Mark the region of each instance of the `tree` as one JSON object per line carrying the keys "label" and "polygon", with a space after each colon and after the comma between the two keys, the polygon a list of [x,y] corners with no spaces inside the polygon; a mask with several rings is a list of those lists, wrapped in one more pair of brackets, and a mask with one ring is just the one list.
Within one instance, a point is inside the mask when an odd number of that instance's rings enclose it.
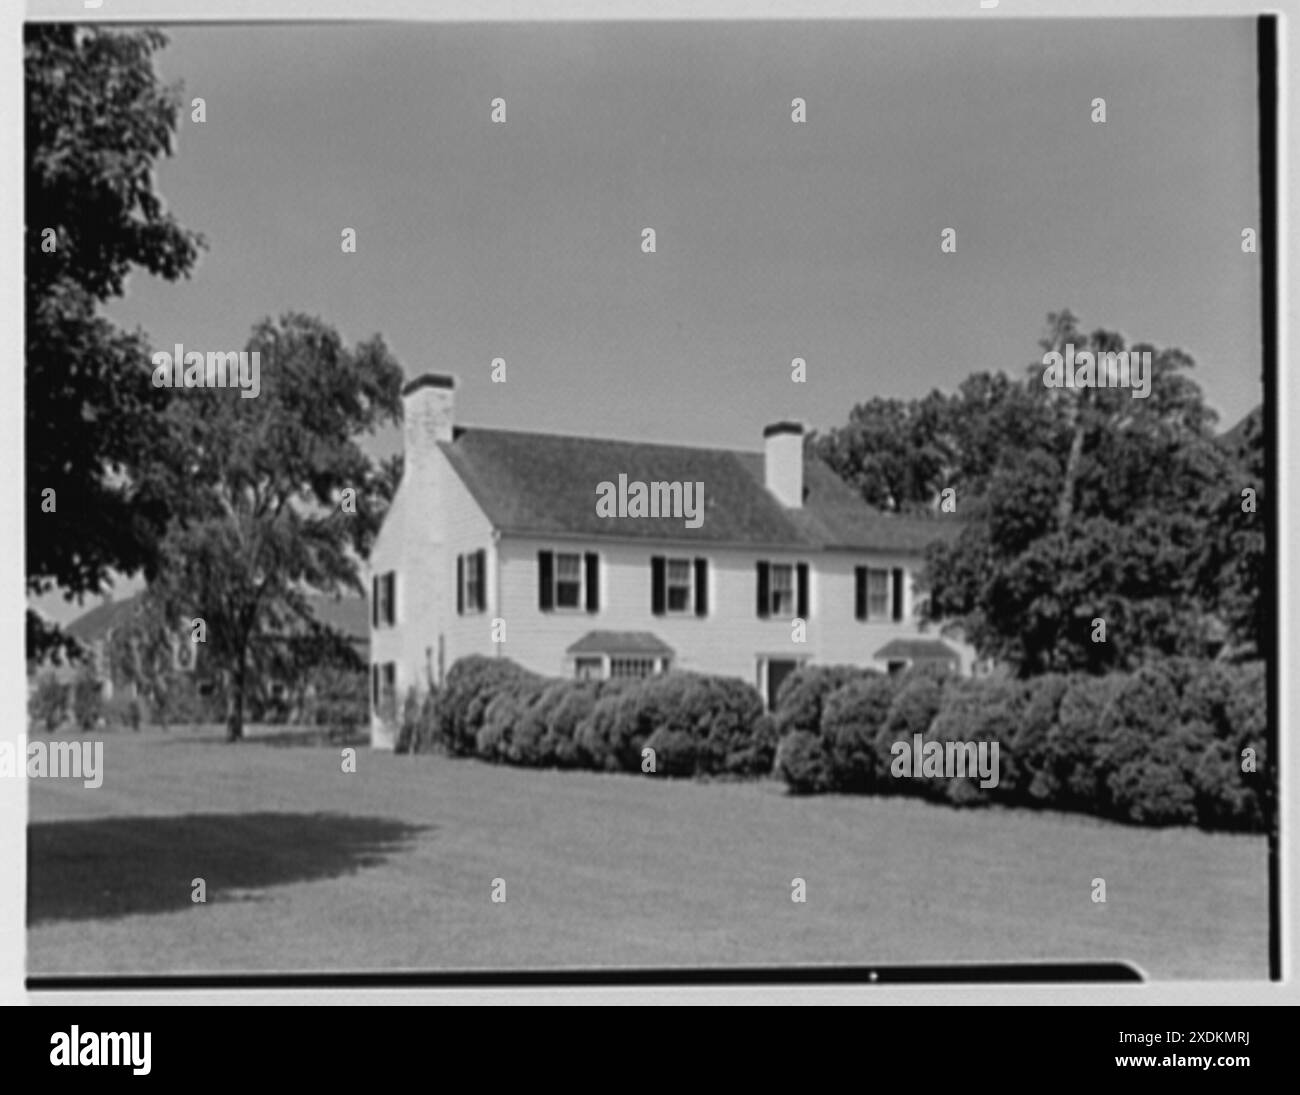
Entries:
{"label": "tree", "polygon": [[[25,186],[25,406],[28,593],[38,595],[60,586],[69,598],[101,592],[111,572],[150,571],[166,516],[161,499],[141,492],[134,471],[158,456],[154,443],[168,394],[146,384],[149,353],[142,332],[124,333],[97,313],[98,305],[123,293],[126,276],[134,266],[171,281],[188,274],[204,241],[165,212],[152,180],[156,161],[171,153],[179,103],[177,91],[159,86],[151,57],[167,40],[157,31],[118,32],[66,24],[28,25],[24,29],[26,157]],[[58,640],[57,630],[29,619],[29,656],[36,656]]]}
{"label": "tree", "polygon": [[1227,462],[1227,474],[1213,485],[1208,503],[1213,514],[1204,543],[1205,549],[1201,562],[1199,581],[1203,594],[1215,603],[1228,631],[1234,651],[1244,657],[1261,657],[1270,647],[1270,622],[1264,597],[1268,564],[1266,533],[1267,498],[1263,408],[1257,408],[1221,439]]}
{"label": "tree", "polygon": [[167,460],[154,467],[144,489],[170,500],[173,516],[161,544],[158,574],[148,594],[171,621],[202,621],[205,643],[200,653],[221,683],[229,739],[242,738],[246,700],[264,677],[283,670],[286,636],[315,633],[307,592],[362,591],[358,562],[372,541],[383,513],[391,468],[376,467],[357,443],[359,436],[400,417],[402,372],[378,335],[349,351],[332,328],[309,316],[293,313],[255,325],[245,351],[260,355],[260,395],[246,400],[237,388],[201,387],[178,389],[167,414]]}
{"label": "tree", "polygon": [[[928,617],[957,623],[982,655],[1012,663],[1024,676],[1054,670],[1131,668],[1155,656],[1173,654],[1206,656],[1222,641],[1222,630],[1196,576],[1213,516],[1212,500],[1220,497],[1227,466],[1211,429],[1216,418],[1185,371],[1192,363],[1185,353],[1139,344],[1130,352],[1151,354],[1151,394],[1137,399],[1128,388],[1047,389],[1041,365],[1032,366],[1019,394],[1006,393],[1008,405],[1036,402],[1034,432],[1007,449],[982,490],[977,482],[963,498],[964,529],[954,541],[932,544],[927,556]],[[1068,343],[1094,352],[1125,349],[1120,335],[1102,330],[1083,336],[1069,312],[1050,315],[1044,350],[1058,350]]]}

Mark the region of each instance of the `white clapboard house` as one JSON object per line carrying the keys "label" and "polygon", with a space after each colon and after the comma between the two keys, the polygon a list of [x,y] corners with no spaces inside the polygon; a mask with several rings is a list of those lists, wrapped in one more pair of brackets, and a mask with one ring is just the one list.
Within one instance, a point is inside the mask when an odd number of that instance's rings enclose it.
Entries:
{"label": "white clapboard house", "polygon": [[[969,674],[974,653],[963,644],[920,633],[914,584],[927,542],[953,531],[945,520],[885,514],[870,508],[821,461],[805,455],[801,425],[777,422],[763,431],[763,450],[751,452],[455,426],[453,377],[425,375],[404,386],[404,475],[371,555],[371,627],[372,743],[389,748],[407,691],[438,684],[455,660],[470,654],[507,657],[540,674],[573,677],[642,676],[674,668],[740,677],[754,683],[770,704],[782,679],[801,663],[856,664],[894,671],[922,661],[944,661]],[[645,484],[669,509],[667,485],[702,484],[702,505],[693,522],[679,515],[635,516],[636,504],[601,508],[597,499],[624,484]]]}

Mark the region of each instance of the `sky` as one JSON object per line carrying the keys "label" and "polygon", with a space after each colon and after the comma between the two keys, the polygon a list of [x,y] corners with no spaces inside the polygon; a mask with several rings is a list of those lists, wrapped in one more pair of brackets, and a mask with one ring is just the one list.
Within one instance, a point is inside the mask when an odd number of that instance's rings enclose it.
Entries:
{"label": "sky", "polygon": [[[175,26],[157,64],[165,81],[183,81],[186,107],[174,157],[160,164],[156,181],[170,211],[209,242],[190,280],[170,284],[137,272],[108,315],[163,348],[240,349],[259,317],[303,310],[333,324],[350,344],[379,332],[410,378],[431,371],[457,376],[458,423],[758,450],[765,423],[794,418],[822,430],[844,423],[854,402],[952,388],[974,371],[1022,371],[1036,361],[1047,313],[1068,306],[1084,324],[1186,351],[1224,429],[1261,401],[1258,260],[1241,252],[1241,229],[1259,226],[1253,19],[584,24]],[[63,621],[85,609],[44,598],[37,606]],[[398,450],[394,429],[368,443],[376,455]],[[791,383],[792,358],[807,361],[807,384]],[[491,361],[506,359],[508,382],[491,383]],[[807,101],[807,123],[791,122],[792,98]],[[357,253],[342,253],[342,229],[356,229]],[[491,101],[506,100],[506,124],[491,123]],[[956,253],[940,251],[943,229],[956,229]],[[641,252],[644,227],[656,230],[656,253]],[[191,121],[189,102],[205,99],[206,121]],[[1096,97],[1106,99],[1106,123],[1091,121]]]}

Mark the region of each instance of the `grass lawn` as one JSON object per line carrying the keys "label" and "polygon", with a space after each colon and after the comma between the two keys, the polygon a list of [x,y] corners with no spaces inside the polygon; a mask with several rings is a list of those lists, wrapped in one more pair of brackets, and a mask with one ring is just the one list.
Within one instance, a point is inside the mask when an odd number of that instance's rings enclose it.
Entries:
{"label": "grass lawn", "polygon": [[[229,747],[215,730],[104,734],[104,785],[92,791],[73,780],[31,779],[28,876],[29,973],[303,971],[604,966],[832,964],[1111,958],[1134,961],[1154,979],[1266,977],[1266,846],[1263,838],[1134,828],[1068,815],[996,810],[963,811],[907,800],[846,797],[790,798],[778,783],[710,784],[657,777],[511,769],[474,762],[357,751],[357,773],[342,773],[339,748],[255,739]],[[1092,879],[1106,879],[1106,904],[1091,901]],[[807,903],[791,902],[791,881],[806,880]],[[205,879],[207,903],[191,902],[191,881]],[[506,902],[489,900],[496,878],[506,882]]]}

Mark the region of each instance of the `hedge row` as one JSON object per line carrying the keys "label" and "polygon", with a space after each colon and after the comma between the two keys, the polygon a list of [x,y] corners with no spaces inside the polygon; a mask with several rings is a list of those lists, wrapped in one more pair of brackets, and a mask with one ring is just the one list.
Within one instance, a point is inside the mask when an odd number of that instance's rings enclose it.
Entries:
{"label": "hedge row", "polygon": [[396,747],[402,752],[440,751],[518,765],[639,772],[643,770],[643,749],[653,749],[656,773],[676,776],[715,774],[758,775],[771,771],[777,735],[756,690],[738,679],[679,672],[630,681],[581,681],[540,677],[506,659],[471,656],[454,663],[440,691],[408,699]]}
{"label": "hedge row", "polygon": [[[1196,824],[1210,829],[1260,830],[1272,814],[1270,768],[1265,746],[1266,713],[1263,663],[1229,664],[1172,658],[1131,673],[1100,677],[1049,675],[1029,680],[961,679],[926,670],[892,678],[861,671],[851,674],[827,672],[794,674],[779,698],[776,723],[785,728],[776,757],[777,770],[794,792],[846,791],[919,795],[960,805],[996,802],[1079,811],[1144,824]],[[895,742],[912,743],[917,733],[926,741],[998,743],[997,786],[981,787],[979,778],[903,778],[892,774]]]}

